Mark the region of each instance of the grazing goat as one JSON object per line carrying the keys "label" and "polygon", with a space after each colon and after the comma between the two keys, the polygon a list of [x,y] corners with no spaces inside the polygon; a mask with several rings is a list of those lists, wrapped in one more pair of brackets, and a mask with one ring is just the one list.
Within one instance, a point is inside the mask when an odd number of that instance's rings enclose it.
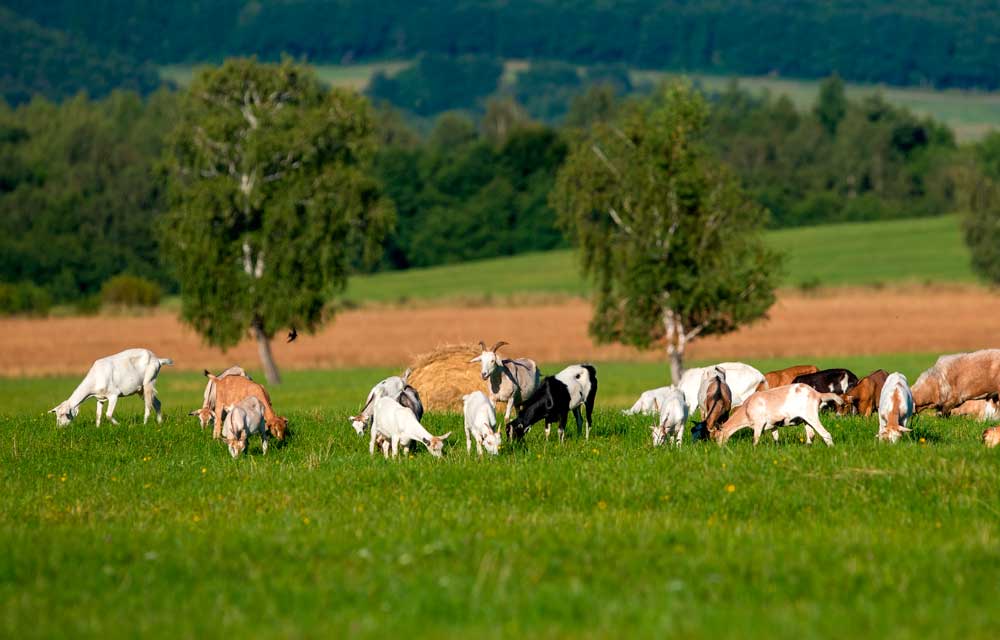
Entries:
{"label": "grazing goat", "polygon": [[[205,429],[212,420],[214,416],[215,402],[216,398],[215,387],[215,382],[209,379],[206,385],[203,397],[203,404],[201,408],[190,412],[189,415],[198,417],[200,422],[201,428]],[[252,379],[241,366],[235,365],[230,367],[217,376],[219,378],[236,375],[244,377],[252,381]]]}
{"label": "grazing goat", "polygon": [[495,408],[485,393],[481,391],[476,391],[463,397],[464,426],[466,435],[467,453],[471,454],[472,441],[475,441],[478,454],[482,458],[484,446],[491,455],[498,455],[501,440],[500,434],[496,429],[496,417]]}
{"label": "grazing goat", "polygon": [[511,424],[514,439],[521,439],[527,434],[534,423],[544,420],[546,439],[549,435],[551,423],[557,422],[560,442],[564,440],[566,422],[570,411],[574,413],[579,435],[583,422],[579,407],[584,406],[586,410],[586,436],[589,440],[589,432],[592,425],[592,414],[598,385],[596,370],[591,364],[570,365],[554,376],[546,376],[536,390],[524,404],[522,409]]}
{"label": "grazing goat", "polygon": [[767,389],[771,389],[791,384],[797,376],[818,372],[819,368],[814,365],[796,365],[782,369],[769,372],[764,375],[764,382],[757,389],[758,391]]}
{"label": "grazing goat", "polygon": [[956,407],[969,400],[988,399],[996,399],[1000,388],[1000,349],[989,349],[966,353],[961,353],[941,356],[931,368],[923,372],[912,387],[912,391],[915,407],[918,412],[931,407],[937,408],[943,415],[948,416]]}
{"label": "grazing goat", "polygon": [[170,358],[158,358],[151,350],[135,348],[96,360],[82,381],[68,398],[48,412],[56,414],[57,426],[67,426],[78,414],[80,405],[90,397],[95,397],[97,401],[96,424],[100,427],[103,404],[107,403],[106,417],[113,424],[118,424],[113,415],[118,398],[141,393],[145,403],[144,424],[148,421],[151,409],[156,413],[157,422],[162,424],[161,404],[156,394],[155,381],[162,366],[174,364]]}
{"label": "grazing goat", "polygon": [[264,407],[260,400],[253,396],[249,396],[244,398],[231,407],[226,416],[222,432],[223,438],[227,444],[230,453],[234,459],[247,451],[248,440],[251,435],[259,435],[261,438],[263,454],[267,455],[269,434],[264,417]]}
{"label": "grazing goat", "polygon": [[982,441],[987,448],[994,448],[1000,445],[1000,426],[994,426],[984,431],[982,435]]}
{"label": "grazing goat", "polygon": [[630,409],[621,411],[623,415],[650,414],[658,414],[663,401],[668,395],[670,390],[677,388],[671,385],[644,391]]}
{"label": "grazing goat", "polygon": [[274,411],[267,391],[259,384],[241,376],[216,377],[206,370],[203,374],[216,383],[216,399],[214,413],[213,437],[217,439],[221,437],[224,413],[243,399],[252,396],[257,398],[261,403],[264,409],[265,424],[272,435],[280,441],[285,439],[288,422],[286,418],[277,415]]}
{"label": "grazing goat", "polygon": [[[441,457],[444,443],[451,434],[451,431],[441,436],[432,436],[419,422],[411,410],[401,405],[391,397],[382,397],[375,401],[370,437],[370,454],[373,456],[379,436],[389,441],[392,457],[397,457],[400,445],[407,446],[414,440],[422,442],[434,457]],[[388,458],[388,448],[381,446],[384,456]]]}
{"label": "grazing goat", "polygon": [[[520,412],[525,400],[533,394],[539,383],[540,373],[536,363],[528,358],[512,359],[502,359],[496,352],[508,342],[499,341],[487,350],[484,342],[480,340],[481,354],[471,359],[470,363],[480,362],[481,366],[481,376],[483,380],[489,380],[489,399],[495,405],[501,402],[506,404],[504,419],[505,426],[509,421],[513,407]],[[508,427],[508,437],[510,437],[510,427]]]}
{"label": "grazing goat", "polygon": [[418,421],[422,419],[424,410],[419,394],[415,388],[405,382],[410,372],[408,368],[402,376],[391,376],[377,383],[368,394],[363,410],[359,415],[349,417],[352,426],[359,435],[363,435],[365,430],[370,426],[374,410],[374,402],[381,397],[390,397],[395,399],[403,406],[411,409]]}
{"label": "grazing goat", "polygon": [[753,429],[753,445],[757,445],[762,433],[767,430],[774,430],[778,427],[804,423],[806,427],[806,442],[811,444],[814,432],[819,434],[827,446],[833,446],[833,439],[819,420],[819,408],[822,403],[829,401],[839,405],[842,401],[841,397],[834,393],[820,393],[806,384],[794,383],[790,385],[755,393],[739,410],[734,412],[720,430],[716,431],[716,440],[721,444],[725,444],[736,431],[748,427]]}
{"label": "grazing goat", "polygon": [[[824,369],[814,373],[796,376],[792,384],[806,384],[821,393],[832,393],[842,397],[848,389],[857,384],[858,378],[853,372],[842,368]],[[840,402],[837,407],[842,407],[844,403]]]}
{"label": "grazing goat", "polygon": [[879,428],[877,439],[895,444],[903,433],[911,431],[906,427],[914,411],[914,401],[906,377],[901,373],[895,372],[888,376],[882,388],[878,406]]}
{"label": "grazing goat", "polygon": [[701,420],[692,430],[692,438],[696,440],[713,436],[723,422],[727,419],[732,407],[732,395],[724,373],[721,369],[716,368],[705,371],[699,393],[699,408]]}
{"label": "grazing goat", "polygon": [[705,368],[695,368],[686,370],[677,385],[685,395],[685,400],[691,409],[698,406],[698,394],[700,390],[702,377],[706,369],[720,368],[725,372],[726,380],[730,387],[733,407],[743,404],[757,389],[764,380],[764,376],[755,368],[747,364],[735,362],[724,362]]}
{"label": "grazing goat", "polygon": [[659,407],[659,423],[651,426],[653,447],[658,447],[671,438],[676,446],[681,446],[684,430],[688,415],[688,408],[682,392],[677,387],[669,387],[665,396]]}
{"label": "grazing goat", "polygon": [[889,373],[882,369],[877,369],[857,382],[844,394],[845,408],[853,408],[854,411],[863,416],[869,416],[878,408],[882,390]]}
{"label": "grazing goat", "polygon": [[970,400],[963,403],[951,411],[951,416],[960,415],[970,416],[978,420],[983,421],[995,420],[1000,417],[1000,407],[995,400],[987,399],[983,400]]}

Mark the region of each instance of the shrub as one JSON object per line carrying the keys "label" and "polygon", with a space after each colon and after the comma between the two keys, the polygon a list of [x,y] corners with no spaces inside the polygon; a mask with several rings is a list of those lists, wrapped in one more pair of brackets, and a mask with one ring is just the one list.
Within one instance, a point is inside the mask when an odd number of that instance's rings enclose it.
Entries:
{"label": "shrub", "polygon": [[129,307],[151,307],[159,304],[162,294],[162,290],[158,284],[137,276],[121,274],[104,282],[101,289],[101,302],[105,305],[115,305]]}
{"label": "shrub", "polygon": [[52,297],[47,291],[30,282],[23,282],[15,284],[0,283],[0,315],[32,315],[43,316],[47,315],[52,305]]}

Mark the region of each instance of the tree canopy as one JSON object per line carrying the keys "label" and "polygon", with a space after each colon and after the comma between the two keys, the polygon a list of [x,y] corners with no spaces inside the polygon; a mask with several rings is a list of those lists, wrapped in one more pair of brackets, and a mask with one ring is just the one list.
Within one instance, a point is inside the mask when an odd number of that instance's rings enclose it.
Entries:
{"label": "tree canopy", "polygon": [[163,248],[181,285],[183,317],[211,344],[222,347],[233,346],[250,330],[257,339],[268,380],[277,380],[277,371],[270,359],[269,340],[279,329],[289,327],[312,331],[327,318],[325,304],[344,287],[353,261],[376,258],[382,240],[392,223],[392,209],[368,171],[375,149],[375,127],[367,100],[351,92],[324,89],[309,70],[288,61],[273,66],[246,59],[235,59],[200,73],[182,97],[179,123],[172,134],[166,160],[171,179],[171,209],[164,222]]}
{"label": "tree canopy", "polygon": [[709,154],[703,140],[709,111],[705,100],[685,84],[664,85],[650,100],[628,103],[611,123],[598,123],[578,140],[558,175],[552,201],[573,241],[579,246],[582,269],[594,284],[595,312],[589,329],[599,341],[617,341],[644,349],[665,342],[675,383],[681,377],[686,343],[698,337],[729,332],[764,315],[772,303],[781,259],[762,244],[761,233],[767,214],[741,190],[737,178]]}

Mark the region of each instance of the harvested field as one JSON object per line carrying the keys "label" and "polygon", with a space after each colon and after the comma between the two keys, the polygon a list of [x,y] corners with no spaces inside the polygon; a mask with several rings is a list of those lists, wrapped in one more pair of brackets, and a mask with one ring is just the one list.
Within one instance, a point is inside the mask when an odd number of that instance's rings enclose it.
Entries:
{"label": "harvested field", "polygon": [[[791,291],[781,293],[769,319],[731,335],[697,341],[689,352],[693,359],[731,359],[789,357],[820,357],[915,352],[945,352],[996,346],[1000,328],[1000,297],[983,288],[968,286],[887,289],[834,289],[810,295]],[[449,343],[508,340],[507,356],[529,355],[543,362],[579,360],[609,361],[660,360],[664,356],[657,351],[643,353],[618,345],[596,346],[586,333],[591,310],[588,302],[574,299],[563,302],[494,307],[365,308],[342,313],[317,336],[303,335],[292,345],[279,338],[274,344],[275,357],[282,368],[303,369],[355,366],[404,366],[417,355]],[[198,336],[169,313],[159,312],[152,315],[0,320],[0,374],[9,376],[82,373],[94,359],[132,346],[146,346],[186,370],[221,369],[234,363],[257,366],[256,347],[249,339],[227,353],[203,345]]]}

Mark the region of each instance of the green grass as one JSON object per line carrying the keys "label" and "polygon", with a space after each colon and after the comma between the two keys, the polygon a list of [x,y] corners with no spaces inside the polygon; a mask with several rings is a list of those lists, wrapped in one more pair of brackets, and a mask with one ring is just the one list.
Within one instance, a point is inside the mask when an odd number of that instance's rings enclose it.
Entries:
{"label": "green grass", "polygon": [[[889,102],[942,121],[954,129],[959,141],[973,141],[1000,127],[1000,92],[986,92],[966,90],[936,90],[921,88],[904,88],[848,83],[846,87],[848,95],[854,99],[879,92]],[[749,90],[756,92],[768,91],[773,95],[786,95],[801,109],[811,108],[818,93],[819,80],[801,80],[764,76],[725,76],[705,74],[685,74],[648,70],[635,70],[631,73],[634,84],[656,82],[666,78],[685,76],[697,82],[709,90],[722,90],[734,79]],[[376,72],[382,71],[390,75],[397,73],[411,63],[408,59],[347,65],[314,65],[321,79],[331,85],[363,90]],[[160,68],[161,77],[182,86],[189,84],[196,67],[191,65],[168,65]],[[510,85],[515,79],[516,73],[528,67],[528,62],[523,60],[507,60],[501,83]]]}
{"label": "green grass", "polygon": [[[787,255],[782,286],[874,285],[898,283],[953,282],[975,282],[968,251],[962,239],[958,218],[954,216],[937,217],[884,222],[856,223],[773,231],[766,233],[766,243]],[[484,299],[522,295],[583,295],[587,292],[572,251],[565,250],[478,261],[439,267],[352,277],[346,297],[357,302],[394,302],[418,299]]]}
{"label": "green grass", "polygon": [[[58,430],[44,410],[69,393],[75,379],[0,380],[0,478],[0,634],[9,637],[344,637],[662,637],[996,637],[995,601],[1000,570],[1000,520],[995,485],[1000,457],[977,442],[981,426],[967,420],[918,419],[912,438],[894,447],[876,445],[874,420],[824,418],[837,444],[831,449],[801,445],[801,428],[785,429],[781,443],[752,448],[744,435],[725,448],[687,442],[681,451],[651,449],[645,417],[625,419],[613,410],[662,378],[663,365],[600,364],[597,427],[590,442],[545,443],[537,429],[523,448],[505,445],[498,459],[467,458],[458,415],[430,415],[424,420],[432,432],[455,431],[443,461],[421,452],[400,461],[373,459],[344,421],[382,370],[290,373],[272,395],[296,431],[287,444],[263,457],[255,444],[249,457],[235,461],[184,413],[200,402],[201,378],[165,370],[159,385],[169,419],[162,425],[141,425],[134,397],[119,404],[121,426],[93,428],[91,401],[73,425]],[[934,359],[930,356],[883,356],[878,363],[913,373]],[[849,359],[839,363],[867,369],[874,359]]]}

